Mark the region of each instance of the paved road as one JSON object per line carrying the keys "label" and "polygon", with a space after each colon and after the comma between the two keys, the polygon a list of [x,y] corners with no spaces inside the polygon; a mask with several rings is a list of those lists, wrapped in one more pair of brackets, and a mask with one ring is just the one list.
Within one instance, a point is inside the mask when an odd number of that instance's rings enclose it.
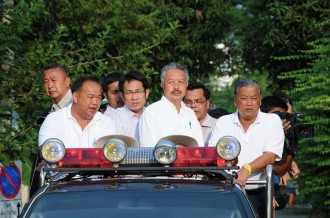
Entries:
{"label": "paved road", "polygon": [[312,212],[312,208],[310,206],[296,205],[290,206],[292,205],[287,205],[287,207],[281,210],[276,211],[276,218],[323,218],[323,216],[321,216]]}

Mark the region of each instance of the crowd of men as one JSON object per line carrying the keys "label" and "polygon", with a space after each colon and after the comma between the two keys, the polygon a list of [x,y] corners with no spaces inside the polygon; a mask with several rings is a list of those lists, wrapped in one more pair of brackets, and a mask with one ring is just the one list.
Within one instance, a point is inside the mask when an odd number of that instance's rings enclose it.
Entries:
{"label": "crowd of men", "polygon": [[[286,183],[288,170],[292,164],[292,158],[284,153],[285,131],[290,127],[290,123],[271,112],[276,111],[288,110],[287,103],[275,96],[262,99],[262,90],[254,80],[246,79],[239,81],[235,88],[234,95],[234,103],[237,109],[233,114],[222,109],[212,111],[213,117],[209,115],[210,103],[210,91],[201,82],[189,82],[189,76],[187,68],[177,63],[170,63],[162,68],[160,76],[160,84],[163,90],[163,95],[159,101],[146,106],[147,99],[150,93],[148,81],[143,72],[132,70],[125,74],[117,72],[106,75],[101,84],[98,78],[91,76],[84,76],[77,79],[70,88],[70,78],[64,64],[53,64],[46,66],[43,70],[44,87],[47,95],[54,100],[52,107],[46,111],[39,133],[39,147],[47,138],[57,138],[63,141],[67,148],[93,148],[99,138],[109,135],[119,134],[129,136],[137,140],[141,147],[154,147],[160,138],[173,135],[183,135],[194,139],[198,146],[215,146],[221,137],[230,135],[238,139],[241,145],[238,165],[240,169],[236,180],[245,187],[250,199],[262,218],[266,216],[265,189],[262,185],[246,185],[247,179],[262,179],[266,176],[263,171],[269,164],[274,165],[276,174],[283,179],[282,183]],[[109,102],[103,114],[99,111],[103,97]],[[294,177],[298,176],[300,170],[296,167],[293,171]],[[259,110],[266,107],[268,110]]]}

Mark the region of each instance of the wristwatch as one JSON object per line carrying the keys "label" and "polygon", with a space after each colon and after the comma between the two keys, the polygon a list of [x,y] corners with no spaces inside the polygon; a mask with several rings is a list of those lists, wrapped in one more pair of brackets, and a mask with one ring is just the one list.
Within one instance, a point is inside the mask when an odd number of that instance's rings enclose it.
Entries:
{"label": "wristwatch", "polygon": [[252,168],[250,164],[244,164],[243,167],[245,169],[248,171],[248,175],[250,175],[252,171]]}

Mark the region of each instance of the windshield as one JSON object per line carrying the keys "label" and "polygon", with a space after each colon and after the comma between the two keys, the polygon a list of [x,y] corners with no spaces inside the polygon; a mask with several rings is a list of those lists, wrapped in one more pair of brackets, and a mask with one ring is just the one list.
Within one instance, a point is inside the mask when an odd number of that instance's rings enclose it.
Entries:
{"label": "windshield", "polygon": [[225,192],[202,192],[198,191],[194,192],[160,191],[147,192],[135,191],[102,191],[70,192],[63,193],[55,193],[44,195],[33,207],[30,217],[46,218],[55,217],[53,218],[66,217],[124,217],[137,218],[141,217],[146,218],[156,217],[160,218],[164,217],[179,218],[186,217],[193,218],[226,217],[237,218],[250,216],[243,208],[242,204],[238,197],[235,193]]}

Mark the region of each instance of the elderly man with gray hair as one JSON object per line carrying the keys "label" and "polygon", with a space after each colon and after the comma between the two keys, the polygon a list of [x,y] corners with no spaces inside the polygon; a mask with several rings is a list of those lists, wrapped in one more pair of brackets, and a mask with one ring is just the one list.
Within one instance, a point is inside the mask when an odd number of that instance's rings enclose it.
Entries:
{"label": "elderly man with gray hair", "polygon": [[195,115],[193,110],[187,107],[182,100],[185,95],[187,89],[189,77],[188,70],[180,64],[176,63],[170,63],[161,69],[161,85],[164,94],[160,100],[147,107],[140,118],[139,127],[139,141],[141,147],[154,147],[160,138],[172,135],[183,135],[191,137],[195,139],[199,146],[203,146],[204,142],[201,127]]}

